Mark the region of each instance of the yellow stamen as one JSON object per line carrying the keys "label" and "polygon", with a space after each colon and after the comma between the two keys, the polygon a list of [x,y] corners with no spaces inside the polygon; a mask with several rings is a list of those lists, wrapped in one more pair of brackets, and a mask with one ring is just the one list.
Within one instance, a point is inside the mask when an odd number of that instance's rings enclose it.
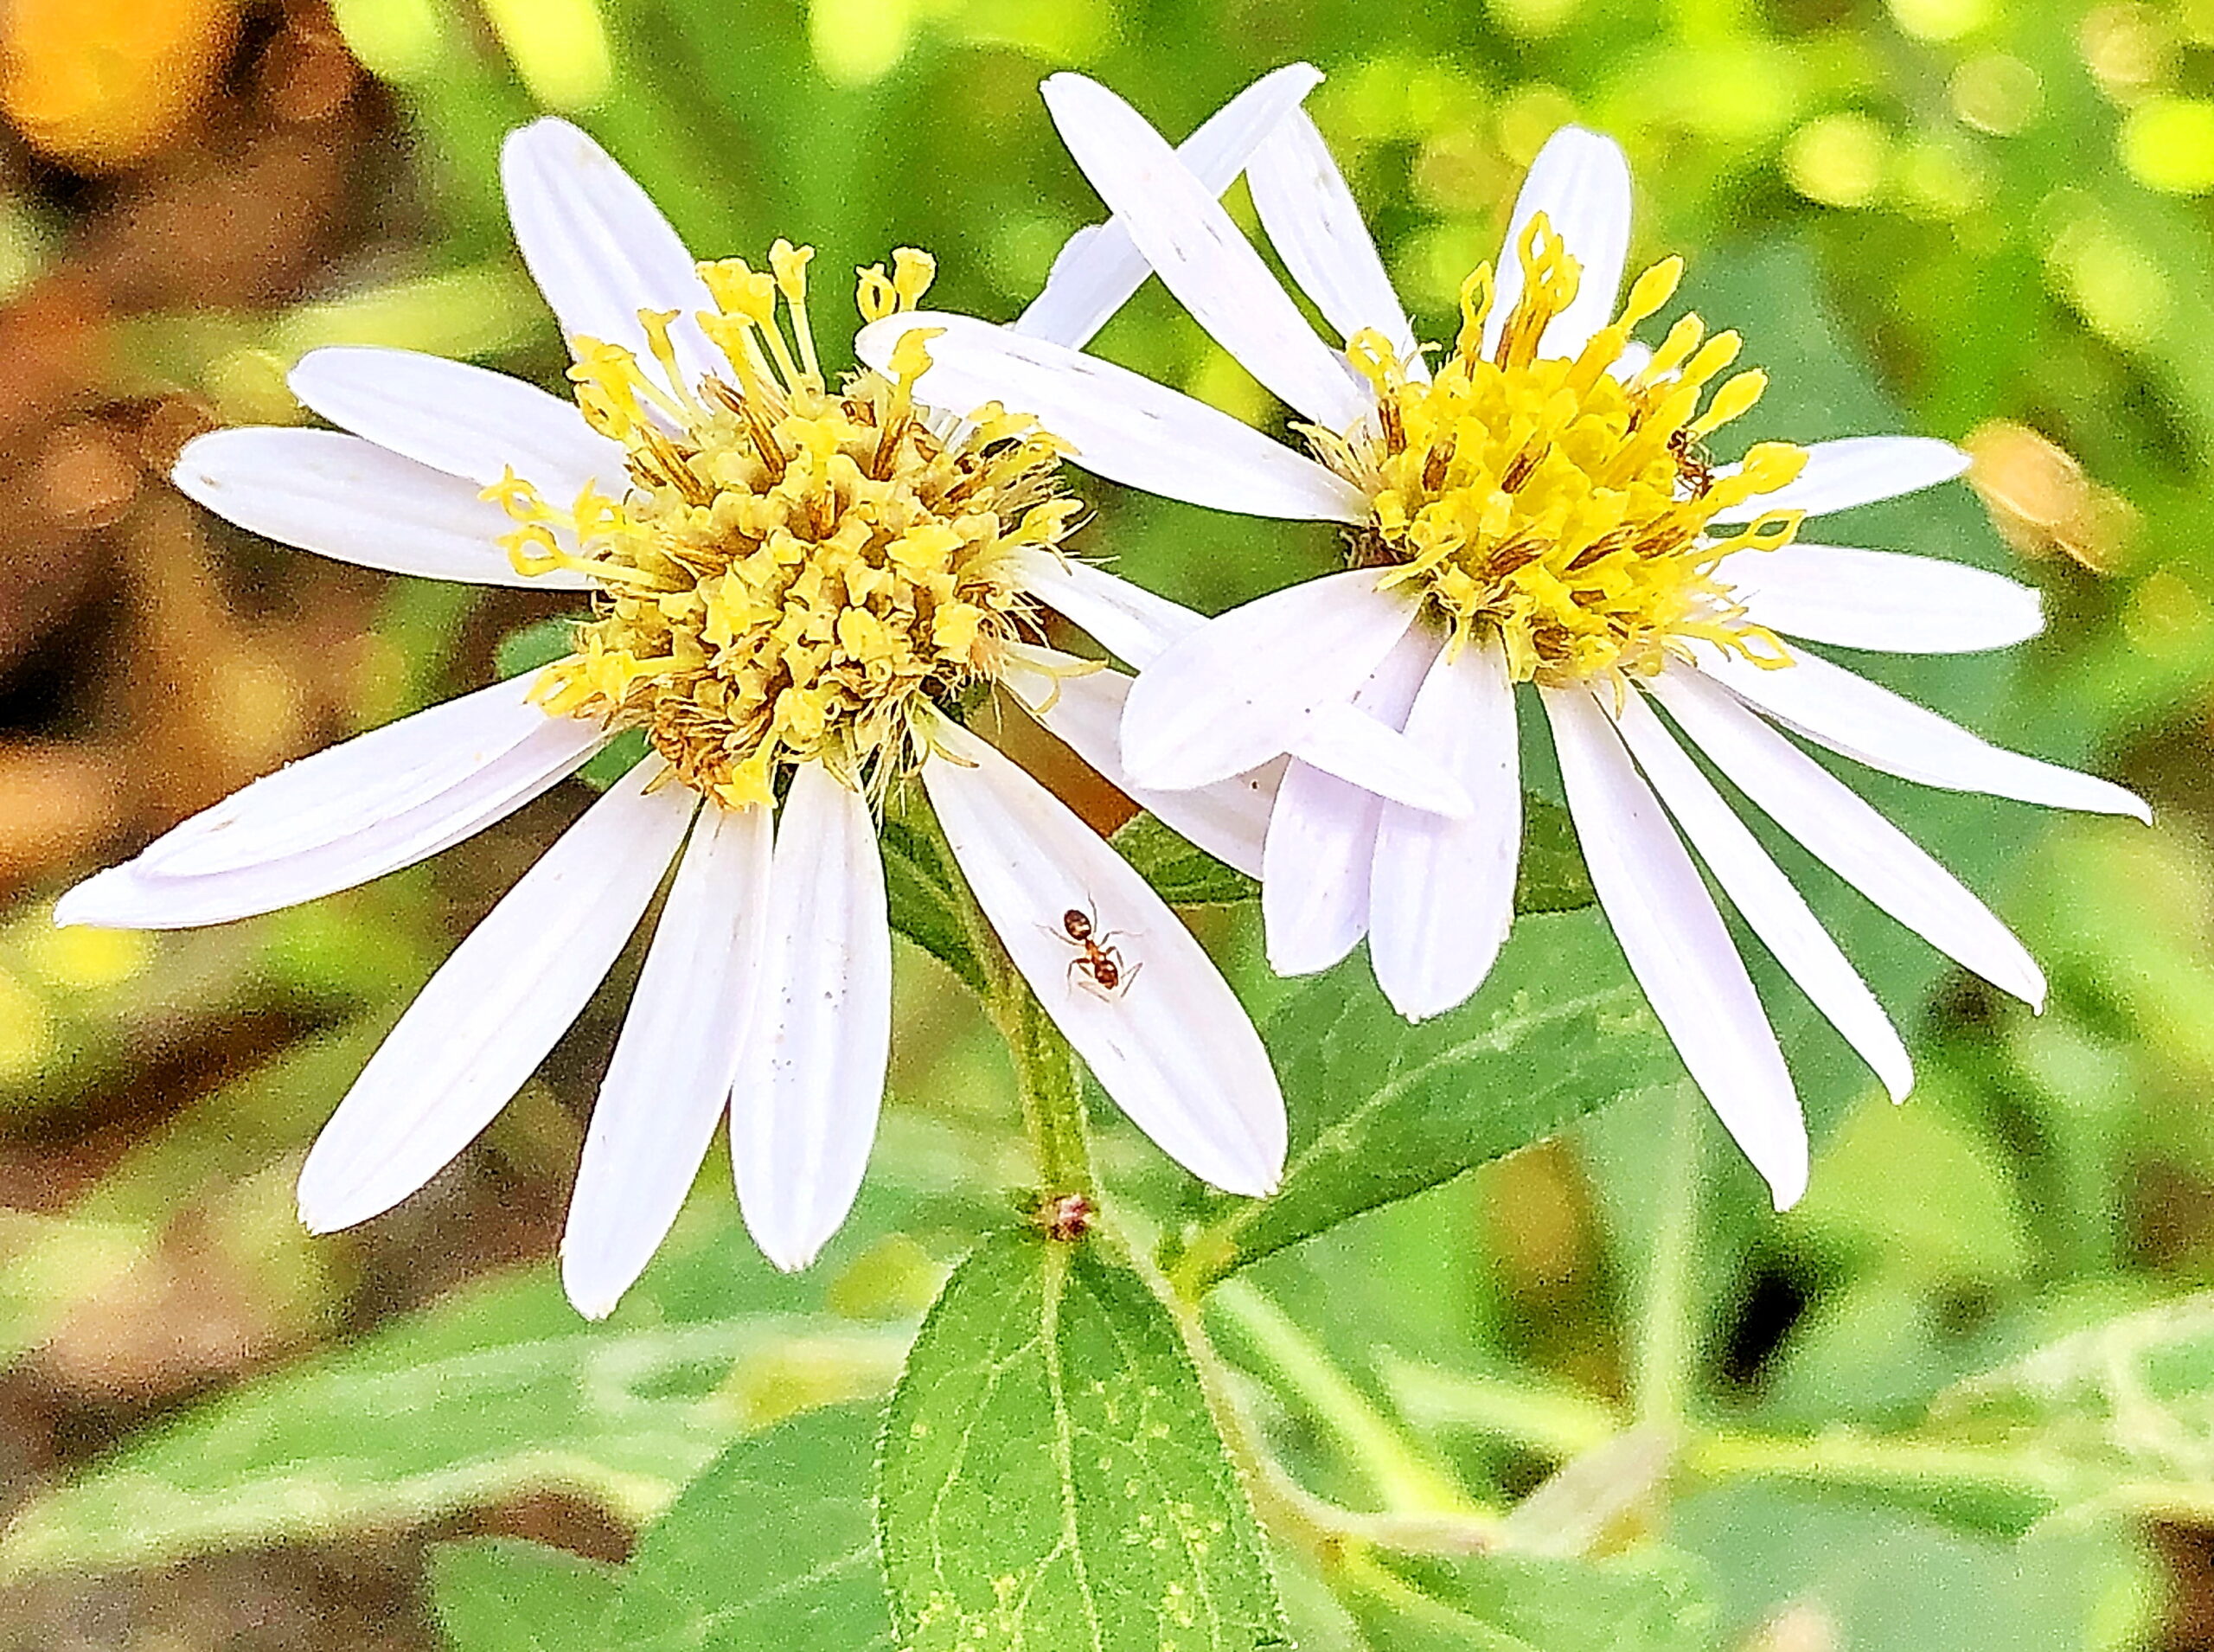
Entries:
{"label": "yellow stamen", "polygon": [[[926,332],[903,340],[886,375],[863,371],[834,392],[825,386],[806,309],[808,249],[777,241],[764,273],[735,259],[699,266],[717,309],[697,316],[703,334],[726,358],[730,377],[685,381],[670,335],[674,313],[640,313],[655,375],[619,346],[579,338],[570,376],[588,420],[625,448],[628,485],[619,497],[588,485],[565,512],[510,471],[484,492],[516,525],[502,541],[521,572],[583,571],[597,586],[593,616],[577,628],[574,655],[547,669],[533,692],[547,710],[643,730],[684,783],[732,806],[771,800],[791,764],[821,760],[858,787],[880,788],[928,752],[927,724],[1008,669],[1032,606],[1018,577],[1018,553],[1036,547],[1057,551],[1081,510],[1058,483],[1062,444],[995,403],[957,422],[917,407],[913,387],[930,364]],[[936,271],[928,256],[902,249],[892,273],[861,272],[857,298],[864,314],[912,309]],[[789,311],[797,357],[778,327],[777,305]]]}
{"label": "yellow stamen", "polygon": [[1737,359],[1741,342],[1732,331],[1710,336],[1696,316],[1682,317],[1640,372],[1622,366],[1634,330],[1670,302],[1683,274],[1680,259],[1663,259],[1633,281],[1620,313],[1567,358],[1542,355],[1545,331],[1575,300],[1584,272],[1544,214],[1534,215],[1515,244],[1522,288],[1489,351],[1482,344],[1497,293],[1491,269],[1481,266],[1463,284],[1456,343],[1428,381],[1411,376],[1385,337],[1366,331],[1347,341],[1347,360],[1377,392],[1377,418],[1353,432],[1309,432],[1317,455],[1365,491],[1373,514],[1354,542],[1358,560],[1379,569],[1379,585],[1415,590],[1447,625],[1450,646],[1496,638],[1516,680],[1610,682],[1616,693],[1698,639],[1769,667],[1791,663],[1782,644],[1747,616],[1714,572],[1725,554],[1788,544],[1798,528],[1799,513],[1771,510],[1736,531],[1710,534],[1709,523],[1788,483],[1805,464],[1804,451],[1776,442],[1756,445],[1735,472],[1717,476],[1703,439],[1753,407],[1768,383],[1764,373],[1744,371],[1706,390]]}

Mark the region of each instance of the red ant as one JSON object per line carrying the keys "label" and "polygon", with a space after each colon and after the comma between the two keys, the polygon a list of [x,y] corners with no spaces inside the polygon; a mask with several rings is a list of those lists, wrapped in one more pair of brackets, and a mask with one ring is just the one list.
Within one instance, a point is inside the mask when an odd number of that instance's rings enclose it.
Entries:
{"label": "red ant", "polygon": [[1712,489],[1714,479],[1712,460],[1703,442],[1695,442],[1686,428],[1678,427],[1668,438],[1667,451],[1674,460],[1680,480],[1688,483],[1692,499],[1701,497]]}
{"label": "red ant", "polygon": [[1083,910],[1069,909],[1062,916],[1062,932],[1066,939],[1079,949],[1079,955],[1069,962],[1072,980],[1079,975],[1090,980],[1099,992],[1110,998],[1119,996],[1142,968],[1142,964],[1127,964],[1118,946],[1110,944],[1121,932],[1099,930],[1094,915]]}

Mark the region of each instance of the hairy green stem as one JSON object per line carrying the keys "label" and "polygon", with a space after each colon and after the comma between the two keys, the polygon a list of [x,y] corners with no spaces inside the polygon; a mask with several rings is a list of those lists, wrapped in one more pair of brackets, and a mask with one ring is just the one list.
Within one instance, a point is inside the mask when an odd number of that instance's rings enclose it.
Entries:
{"label": "hairy green stem", "polygon": [[1381,1501],[1396,1513],[1461,1517],[1478,1512],[1454,1478],[1427,1457],[1272,1300],[1241,1281],[1221,1284],[1209,1297],[1213,1307],[1227,1319],[1309,1411],[1340,1442],[1348,1457],[1371,1482]]}
{"label": "hairy green stem", "polygon": [[1007,1042],[1014,1069],[1023,1118],[1036,1157],[1041,1194],[1046,1201],[1073,1195],[1096,1201],[1097,1186],[1091,1164],[1088,1122],[1080,1076],[1073,1053],[1015,966],[966,882],[935,814],[925,803],[905,816],[912,829],[927,836],[946,878],[969,946],[985,976],[984,1008]]}
{"label": "hairy green stem", "polygon": [[1074,1195],[1094,1200],[1097,1189],[1090,1159],[1088,1123],[1081,1079],[1072,1049],[1025,983],[1011,973],[1001,999],[1012,998],[999,1021],[1014,1058],[1026,1126],[1036,1155],[1041,1190],[1049,1200]]}
{"label": "hairy green stem", "polygon": [[1307,1553],[1327,1569],[1371,1550],[1436,1556],[1468,1555],[1498,1547],[1501,1527],[1497,1515],[1472,1506],[1453,1488],[1450,1507],[1412,1512],[1370,1513],[1349,1509],[1315,1495],[1296,1482],[1268,1449],[1237,1391],[1237,1378],[1206,1335],[1195,1303],[1167,1297],[1217,1424],[1224,1445],[1239,1471],[1261,1522],[1280,1540]]}

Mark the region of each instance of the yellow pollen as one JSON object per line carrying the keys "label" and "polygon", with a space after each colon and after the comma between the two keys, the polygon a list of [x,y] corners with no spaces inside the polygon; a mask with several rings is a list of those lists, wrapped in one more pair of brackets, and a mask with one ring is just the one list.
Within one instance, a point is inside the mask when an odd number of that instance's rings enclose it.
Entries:
{"label": "yellow pollen", "polygon": [[1790,663],[1775,635],[1750,621],[1714,570],[1731,552],[1788,544],[1798,528],[1800,512],[1767,511],[1737,529],[1709,532],[1716,517],[1744,517],[1746,502],[1784,486],[1804,468],[1805,451],[1781,443],[1756,444],[1734,474],[1717,475],[1704,441],[1756,404],[1767,383],[1760,371],[1740,372],[1707,390],[1734,362],[1741,343],[1735,332],[1709,336],[1696,316],[1678,320],[1644,368],[1631,374],[1622,364],[1633,330],[1673,297],[1683,266],[1672,257],[1635,279],[1620,313],[1570,358],[1540,354],[1547,326],[1575,300],[1583,271],[1544,215],[1536,214],[1516,246],[1523,288],[1488,351],[1482,342],[1499,288],[1490,266],[1480,266],[1462,287],[1462,324],[1452,349],[1428,380],[1373,330],[1348,340],[1347,358],[1377,391],[1376,421],[1347,434],[1309,429],[1317,454],[1370,497],[1372,517],[1355,539],[1356,560],[1379,568],[1381,586],[1412,586],[1449,630],[1451,647],[1496,636],[1515,680],[1557,684],[1650,676],[1695,639],[1712,643],[1766,666]]}
{"label": "yellow pollen", "polygon": [[[485,492],[516,524],[502,542],[521,572],[580,571],[595,585],[593,616],[576,627],[574,654],[547,669],[535,692],[548,710],[642,731],[686,784],[733,807],[771,801],[790,765],[820,760],[854,786],[873,793],[923,757],[932,714],[956,710],[1008,669],[1032,607],[1018,575],[1020,551],[1058,547],[1080,509],[1058,483],[1063,445],[995,402],[959,421],[917,408],[912,384],[930,365],[925,341],[911,336],[886,375],[860,371],[834,391],[824,384],[805,304],[809,249],[777,241],[763,273],[734,259],[700,266],[716,309],[694,317],[731,373],[688,384],[677,369],[670,313],[641,311],[650,363],[613,344],[579,338],[570,376],[585,417],[625,449],[628,486],[619,499],[591,486],[565,507],[510,471]],[[913,308],[935,270],[926,256],[902,250],[888,279],[880,268],[861,272],[859,298],[865,316]]]}

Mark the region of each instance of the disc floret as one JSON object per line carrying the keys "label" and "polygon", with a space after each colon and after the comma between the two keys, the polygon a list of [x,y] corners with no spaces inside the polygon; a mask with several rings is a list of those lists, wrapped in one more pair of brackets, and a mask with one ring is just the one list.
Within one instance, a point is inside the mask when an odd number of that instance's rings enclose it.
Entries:
{"label": "disc floret", "polygon": [[1683,266],[1673,257],[1644,272],[1618,315],[1571,357],[1539,355],[1547,325],[1575,300],[1581,268],[1540,212],[1518,242],[1523,290],[1488,351],[1483,336],[1496,294],[1491,266],[1480,266],[1462,286],[1459,336],[1431,378],[1371,330],[1349,340],[1348,356],[1376,388],[1376,420],[1346,436],[1311,430],[1317,453],[1369,496],[1373,514],[1355,541],[1358,560],[1384,568],[1383,586],[1413,586],[1449,627],[1456,647],[1485,634],[1500,638],[1513,679],[1552,684],[1650,676],[1694,638],[1715,644],[1767,665],[1789,663],[1774,634],[1750,622],[1714,569],[1731,552],[1788,544],[1801,513],[1769,509],[1734,531],[1709,534],[1716,517],[1743,517],[1746,502],[1791,482],[1807,462],[1804,450],[1781,443],[1756,444],[1733,473],[1717,475],[1705,455],[1705,439],[1754,406],[1767,383],[1760,371],[1740,372],[1706,394],[1740,349],[1734,331],[1708,336],[1696,315],[1682,317],[1642,368],[1625,370],[1631,331],[1672,298]]}
{"label": "disc floret", "polygon": [[[640,312],[658,375],[619,345],[579,337],[570,377],[586,421],[624,448],[628,489],[619,499],[590,486],[564,511],[512,473],[489,491],[517,524],[502,543],[522,572],[578,569],[595,584],[594,617],[577,625],[573,655],[547,669],[535,691],[548,710],[641,730],[684,782],[734,808],[769,801],[790,765],[820,760],[855,787],[874,791],[926,754],[930,711],[951,709],[998,676],[1031,608],[1017,570],[1026,547],[1057,547],[1081,508],[1059,483],[1061,444],[995,402],[958,421],[917,407],[912,387],[929,365],[926,331],[909,335],[885,372],[859,371],[834,389],[824,381],[806,305],[806,267],[813,250],[777,241],[765,272],[733,259],[700,266],[716,307],[696,318],[729,369],[688,383],[670,336],[678,312]],[[856,302],[867,320],[912,308],[935,273],[928,256],[902,248],[888,277],[880,266],[861,272]]]}

